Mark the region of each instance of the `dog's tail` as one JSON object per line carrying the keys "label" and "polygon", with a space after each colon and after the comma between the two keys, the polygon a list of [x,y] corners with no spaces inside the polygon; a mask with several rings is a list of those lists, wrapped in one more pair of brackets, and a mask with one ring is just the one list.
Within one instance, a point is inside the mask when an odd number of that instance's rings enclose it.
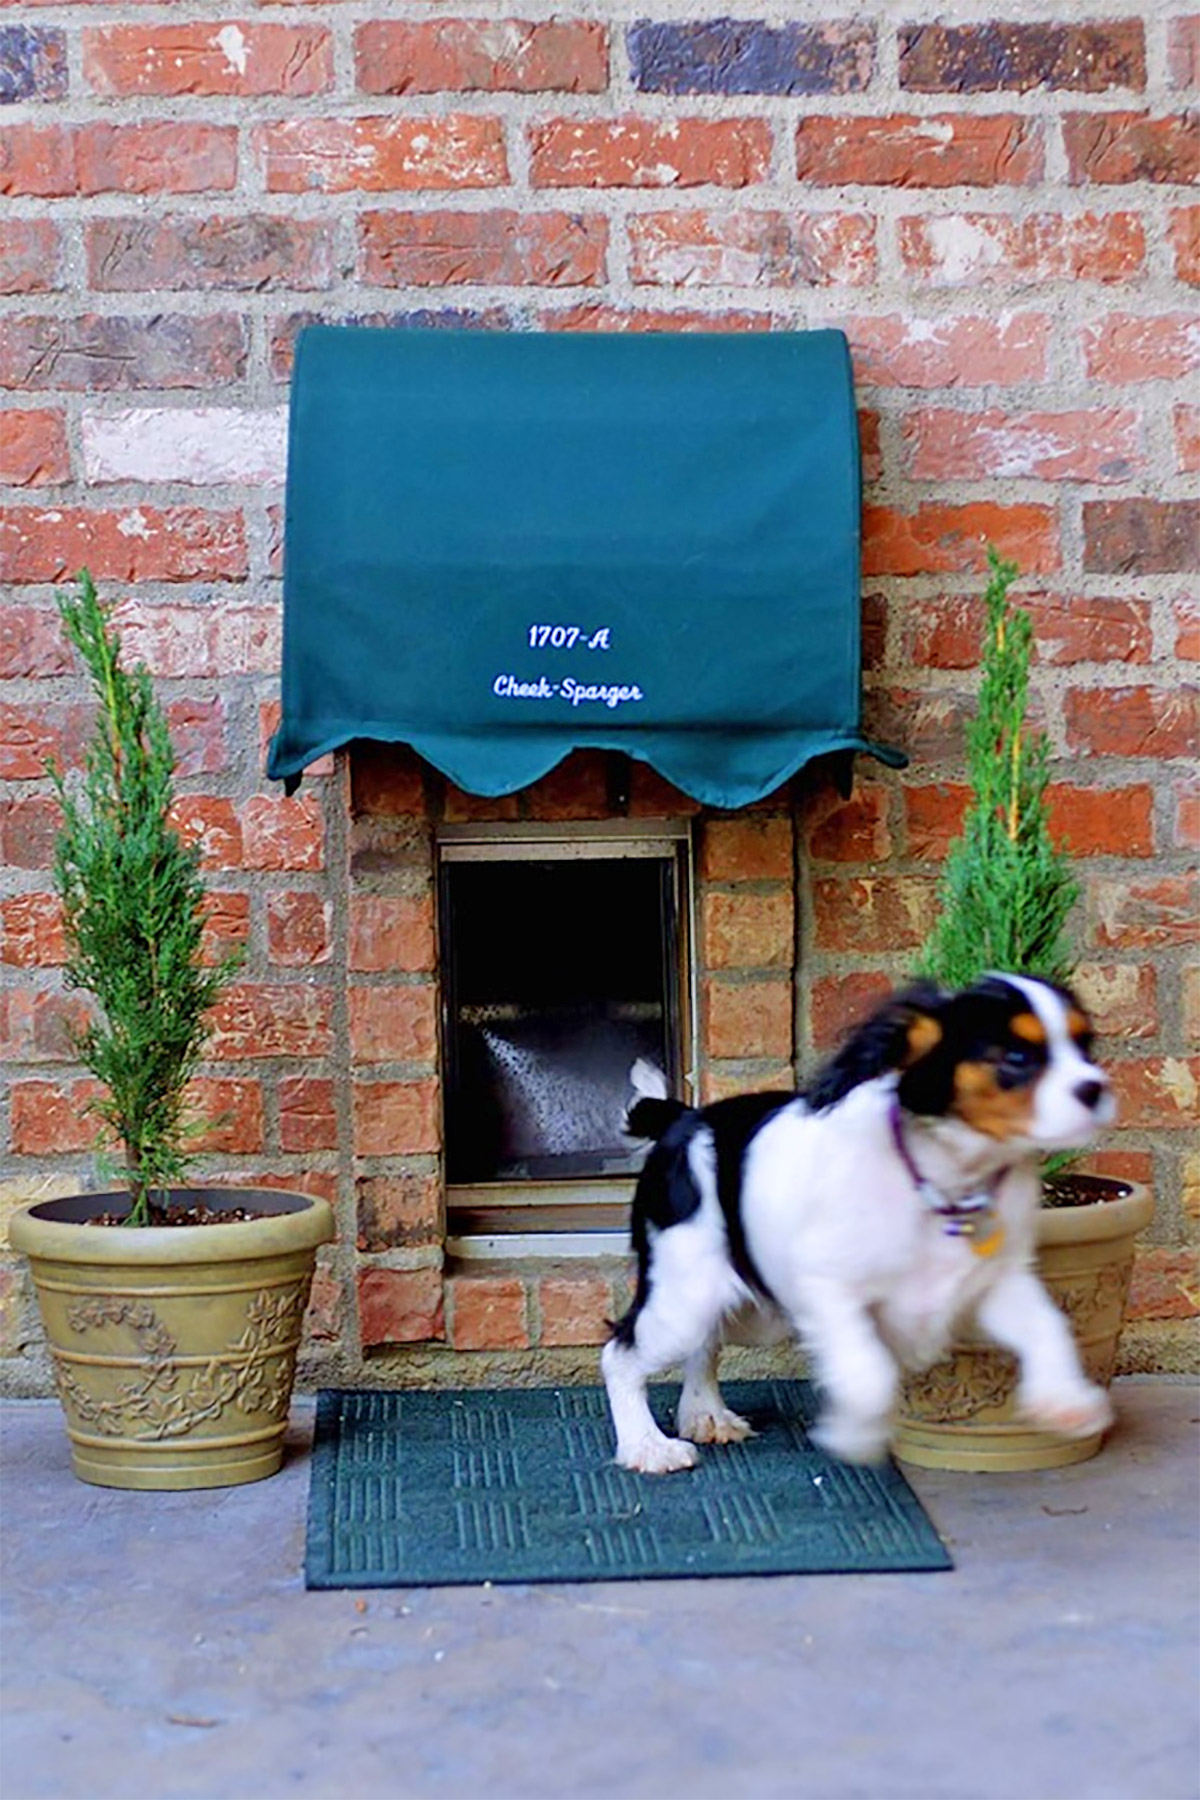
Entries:
{"label": "dog's tail", "polygon": [[669,1096],[665,1075],[655,1064],[644,1058],[637,1058],[630,1072],[630,1081],[635,1097],[626,1114],[625,1131],[631,1137],[657,1141],[674,1121],[689,1110],[684,1102]]}

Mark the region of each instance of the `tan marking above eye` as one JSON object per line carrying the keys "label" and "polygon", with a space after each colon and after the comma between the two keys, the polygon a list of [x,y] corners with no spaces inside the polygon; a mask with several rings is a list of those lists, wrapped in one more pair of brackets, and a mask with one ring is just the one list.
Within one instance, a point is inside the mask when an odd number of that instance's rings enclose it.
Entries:
{"label": "tan marking above eye", "polygon": [[1076,1040],[1088,1039],[1092,1033],[1092,1027],[1088,1018],[1081,1012],[1073,1008],[1068,1013],[1067,1023],[1069,1032],[1072,1038]]}
{"label": "tan marking above eye", "polygon": [[910,1065],[934,1049],[943,1037],[943,1029],[940,1023],[930,1015],[921,1014],[917,1016],[907,1030],[908,1055],[906,1061]]}
{"label": "tan marking above eye", "polygon": [[1047,1033],[1042,1021],[1032,1013],[1019,1013],[1011,1019],[1009,1027],[1014,1036],[1032,1044],[1045,1045],[1047,1041]]}
{"label": "tan marking above eye", "polygon": [[955,1110],[965,1123],[985,1135],[1001,1141],[1025,1134],[1032,1116],[1032,1100],[1028,1088],[1002,1089],[997,1085],[995,1066],[985,1063],[962,1063],[957,1067],[955,1079]]}

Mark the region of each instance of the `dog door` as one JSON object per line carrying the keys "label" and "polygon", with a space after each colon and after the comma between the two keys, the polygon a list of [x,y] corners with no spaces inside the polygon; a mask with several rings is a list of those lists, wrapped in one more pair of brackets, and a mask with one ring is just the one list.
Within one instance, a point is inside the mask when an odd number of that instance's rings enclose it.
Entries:
{"label": "dog door", "polygon": [[[629,1177],[642,1158],[623,1133],[631,1066],[640,1056],[663,1070],[673,1093],[685,1092],[687,828],[646,830],[616,822],[575,837],[518,827],[511,836],[447,836],[440,844],[440,914],[442,942],[446,1167],[450,1213],[517,1212],[532,1205],[555,1207],[555,1225],[571,1224],[563,1209],[591,1205],[627,1201]],[[549,1214],[509,1220],[514,1229],[545,1228]]]}

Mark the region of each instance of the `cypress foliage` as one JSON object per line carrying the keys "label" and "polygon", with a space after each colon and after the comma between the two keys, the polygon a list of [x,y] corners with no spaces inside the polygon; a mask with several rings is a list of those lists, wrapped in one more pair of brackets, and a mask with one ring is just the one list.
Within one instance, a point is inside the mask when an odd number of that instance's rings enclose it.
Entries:
{"label": "cypress foliage", "polygon": [[1051,840],[1047,813],[1048,742],[1027,720],[1032,624],[1027,612],[1010,604],[1008,591],[1019,571],[989,547],[990,578],[984,597],[986,625],[977,713],[967,725],[967,769],[972,792],[961,835],[950,849],[942,874],[939,916],[918,960],[917,972],[952,988],[970,984],[988,970],[1022,973],[1059,982],[1069,981],[1074,962],[1066,925],[1079,890],[1065,851]]}
{"label": "cypress foliage", "polygon": [[214,967],[201,963],[205,891],[198,848],[186,845],[168,819],[174,800],[175,758],[166,717],[145,666],[125,667],[117,634],[86,569],[79,575],[77,596],[56,595],[66,634],[90,676],[99,705],[81,784],[69,782],[61,769],[49,767],[65,817],[55,851],[55,883],[63,908],[68,950],[66,984],[92,994],[99,1013],[76,1041],[79,1058],[106,1088],[93,1107],[123,1148],[125,1174],[131,1193],[130,1225],[150,1223],[152,1201],[183,1176],[196,1126],[186,1118],[185,1089],[199,1062],[207,1034],[205,1016],[242,958],[235,950]]}

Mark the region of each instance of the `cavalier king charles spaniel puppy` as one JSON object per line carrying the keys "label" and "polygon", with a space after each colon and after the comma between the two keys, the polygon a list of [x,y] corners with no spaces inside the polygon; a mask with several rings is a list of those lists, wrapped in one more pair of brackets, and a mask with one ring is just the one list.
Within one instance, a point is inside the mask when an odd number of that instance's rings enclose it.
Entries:
{"label": "cavalier king charles spaniel puppy", "polygon": [[[632,1241],[639,1265],[635,1299],[603,1348],[602,1367],[617,1436],[617,1463],[656,1475],[695,1466],[698,1444],[736,1441],[751,1435],[748,1423],[722,1403],[716,1365],[723,1342],[768,1343],[795,1336],[810,1352],[823,1404],[815,1438],[827,1452],[847,1462],[872,1462],[885,1456],[901,1371],[925,1369],[945,1354],[956,1331],[969,1324],[1019,1359],[1018,1405],[1028,1422],[1067,1436],[1087,1436],[1112,1420],[1108,1397],[1083,1373],[1069,1325],[1033,1271],[1041,1160],[1047,1152],[1081,1149],[1115,1115],[1110,1082],[1092,1058],[1089,1018],[1070,992],[1036,979],[995,974],[956,994],[922,983],[896,995],[854,1033],[801,1094],[749,1093],[694,1110],[667,1096],[662,1075],[645,1061],[635,1064],[628,1132],[652,1142],[633,1200]],[[675,1438],[661,1431],[647,1404],[646,1383],[676,1364],[684,1373]]]}

